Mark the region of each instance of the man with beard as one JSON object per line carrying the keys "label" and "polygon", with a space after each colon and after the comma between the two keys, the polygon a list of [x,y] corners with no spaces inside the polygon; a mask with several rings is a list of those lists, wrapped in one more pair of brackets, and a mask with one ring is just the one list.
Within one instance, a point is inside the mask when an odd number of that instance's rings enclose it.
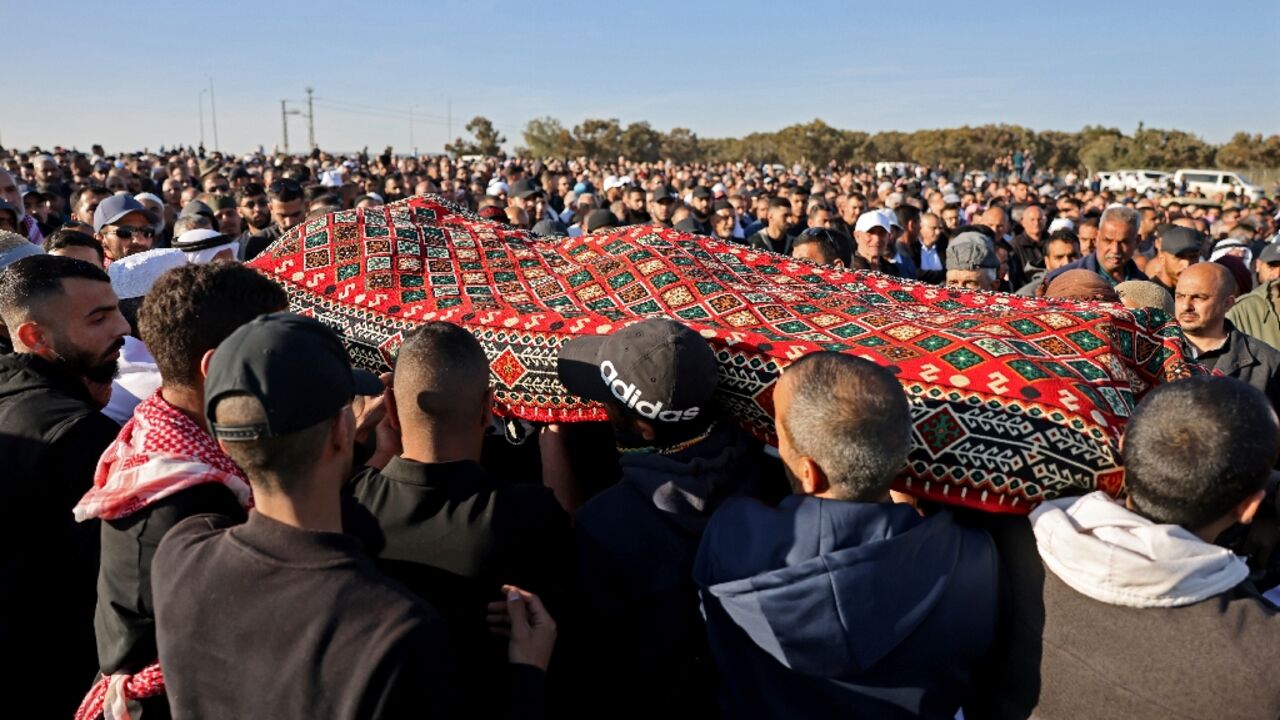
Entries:
{"label": "man with beard", "polygon": [[665,185],[659,185],[651,191],[652,199],[649,206],[652,224],[662,227],[669,228],[673,227],[672,219],[678,201]]}
{"label": "man with beard", "polygon": [[43,244],[43,236],[39,229],[35,218],[26,214],[24,201],[21,192],[15,179],[8,171],[0,169],[0,200],[5,202],[12,206],[17,222],[16,232],[25,235],[33,244]]}
{"label": "man with beard", "polygon": [[129,195],[110,196],[101,202],[94,214],[95,238],[102,244],[107,263],[151,249],[155,238],[156,216]]}
{"label": "man with beard", "polygon": [[0,317],[9,331],[15,353],[0,358],[0,455],[6,464],[0,497],[9,517],[0,527],[0,544],[11,549],[0,567],[0,645],[32,668],[43,668],[41,695],[30,699],[46,714],[72,715],[95,673],[96,657],[93,624],[99,529],[96,523],[75,524],[70,510],[91,485],[97,461],[120,428],[102,413],[128,325],[105,272],[88,263],[64,257],[38,254],[11,264],[0,277]]}
{"label": "man with beard", "polygon": [[236,193],[237,210],[243,222],[244,231],[238,238],[240,249],[240,259],[245,260],[252,259],[247,254],[251,245],[257,249],[257,253],[274,239],[270,234],[272,222],[268,199],[265,190],[261,184],[254,182],[247,185]]}
{"label": "man with beard", "polygon": [[636,186],[630,186],[625,190],[623,198],[625,209],[623,223],[628,225],[635,224],[649,224],[651,220],[649,213],[645,210],[646,202],[646,194],[643,188]]}

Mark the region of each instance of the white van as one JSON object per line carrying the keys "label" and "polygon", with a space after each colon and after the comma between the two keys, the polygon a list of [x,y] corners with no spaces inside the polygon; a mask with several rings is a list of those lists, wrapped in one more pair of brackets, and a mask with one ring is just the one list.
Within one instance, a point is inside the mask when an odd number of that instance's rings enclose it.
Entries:
{"label": "white van", "polygon": [[1180,169],[1174,173],[1174,184],[1180,186],[1185,183],[1187,190],[1203,193],[1206,197],[1233,192],[1257,200],[1264,194],[1262,188],[1249,182],[1247,178],[1236,172],[1208,169]]}

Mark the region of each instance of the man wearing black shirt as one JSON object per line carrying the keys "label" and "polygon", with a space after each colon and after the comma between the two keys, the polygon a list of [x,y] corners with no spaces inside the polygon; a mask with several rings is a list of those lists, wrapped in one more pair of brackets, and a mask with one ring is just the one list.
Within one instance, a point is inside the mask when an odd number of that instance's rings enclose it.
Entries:
{"label": "man wearing black shirt", "polygon": [[506,671],[506,645],[489,634],[485,621],[485,603],[500,598],[503,584],[515,584],[540,594],[552,608],[562,607],[572,579],[573,542],[569,519],[550,490],[535,484],[515,484],[490,476],[479,463],[484,437],[492,415],[489,363],[478,341],[464,328],[445,322],[432,322],[417,328],[398,351],[388,409],[390,425],[399,430],[404,452],[380,471],[364,470],[347,489],[358,504],[349,505],[343,521],[348,531],[361,538],[381,569],[438,608],[450,626],[450,645],[458,666],[461,695],[474,700],[469,709],[484,716],[496,715],[504,694],[493,690],[493,678]]}
{"label": "man wearing black shirt", "polygon": [[788,234],[788,216],[790,212],[791,204],[786,198],[774,197],[769,200],[766,219],[767,223],[766,227],[751,235],[747,241],[750,247],[757,250],[765,250],[781,254],[790,254],[793,237]]}
{"label": "man wearing black shirt", "polygon": [[[152,580],[159,654],[174,717],[359,718],[448,715],[447,630],[437,614],[404,587],[379,573],[354,537],[342,534],[340,487],[350,474],[355,423],[350,404],[355,393],[370,394],[382,386],[373,375],[352,370],[338,337],[317,321],[286,313],[262,316],[233,332],[211,356],[205,388],[206,418],[220,445],[248,475],[256,503],[246,523],[235,527],[225,516],[199,515],[181,522],[167,534],[154,558]],[[508,587],[512,638],[525,637],[522,612],[527,607],[536,627],[546,616],[537,602]],[[513,639],[512,662],[544,661],[545,654],[519,652]],[[541,671],[527,668],[535,692]]]}

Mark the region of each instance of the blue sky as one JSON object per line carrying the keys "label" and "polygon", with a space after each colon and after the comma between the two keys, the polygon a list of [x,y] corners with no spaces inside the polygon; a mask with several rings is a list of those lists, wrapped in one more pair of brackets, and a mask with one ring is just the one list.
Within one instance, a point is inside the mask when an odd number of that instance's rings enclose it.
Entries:
{"label": "blue sky", "polygon": [[[413,107],[413,138],[420,151],[439,151],[446,140],[450,99],[455,136],[474,114],[490,117],[514,145],[526,120],[550,114],[570,126],[586,117],[616,117],[624,123],[646,120],[661,130],[683,125],[704,136],[739,135],[821,117],[833,126],[870,131],[1006,122],[1042,129],[1076,130],[1084,125],[1176,127],[1222,143],[1236,130],[1280,134],[1280,3],[1275,0],[1210,4],[1173,0],[1156,3],[1084,2],[715,2],[411,2],[355,3],[230,0],[201,5],[169,2],[90,3],[52,0],[38,3],[7,2],[0,13],[10,65],[0,77],[0,142],[7,146],[101,144],[119,150],[198,142],[200,90],[213,76],[220,146],[233,152],[281,142],[280,100],[301,101],[306,85],[314,86],[317,142],[336,150],[408,148]],[[297,116],[290,119],[291,147],[306,147],[306,124]],[[204,98],[206,143],[214,145],[208,94]]]}

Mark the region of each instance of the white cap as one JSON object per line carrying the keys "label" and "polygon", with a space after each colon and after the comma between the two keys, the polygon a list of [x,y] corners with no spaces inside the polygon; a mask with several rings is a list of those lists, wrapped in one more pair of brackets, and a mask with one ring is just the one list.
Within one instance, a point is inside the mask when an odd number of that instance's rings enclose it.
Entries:
{"label": "white cap", "polygon": [[486,195],[495,197],[509,192],[509,188],[506,182],[500,180],[490,184],[486,191]]}
{"label": "white cap", "polygon": [[883,181],[878,185],[877,190],[877,194],[883,194],[892,191],[894,187],[893,183],[887,181]]}
{"label": "white cap", "polygon": [[610,175],[605,178],[603,185],[603,189],[607,191],[615,188],[622,187],[622,184],[617,176]]}
{"label": "white cap", "polygon": [[159,277],[169,270],[187,264],[186,252],[171,248],[160,248],[126,256],[111,263],[107,269],[112,288],[119,299],[126,299],[144,297]]}
{"label": "white cap", "polygon": [[1057,218],[1052,221],[1048,227],[1048,232],[1051,234],[1061,229],[1074,230],[1076,225],[1068,218]]}
{"label": "white cap", "polygon": [[332,170],[323,172],[320,175],[320,184],[325,187],[330,187],[337,188],[341,187],[343,183],[341,173]]}
{"label": "white cap", "polygon": [[880,210],[870,210],[860,215],[857,220],[855,226],[855,232],[867,232],[874,228],[878,227],[882,228],[887,232],[891,232],[891,224]]}
{"label": "white cap", "polygon": [[727,194],[727,189],[724,183],[718,182],[713,185],[712,190],[713,194]]}

